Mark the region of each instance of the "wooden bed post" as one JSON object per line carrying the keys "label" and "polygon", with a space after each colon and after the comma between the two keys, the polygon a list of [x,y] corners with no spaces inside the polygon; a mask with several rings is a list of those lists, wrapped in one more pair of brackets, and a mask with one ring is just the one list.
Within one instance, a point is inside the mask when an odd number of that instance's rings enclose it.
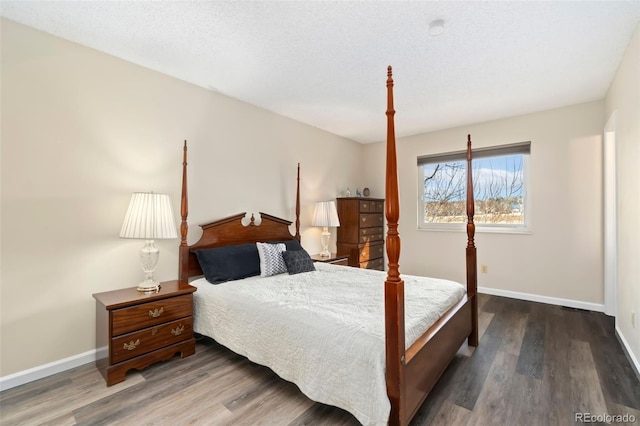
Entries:
{"label": "wooden bed post", "polygon": [[298,163],[297,170],[297,185],[296,198],[296,202],[295,215],[296,213],[295,226],[296,230],[295,234],[295,238],[300,242],[301,238],[300,233],[300,219],[299,221],[300,213],[300,163]]}
{"label": "wooden bed post", "polygon": [[394,121],[392,66],[388,66],[387,88],[388,102],[386,114],[387,118],[387,149],[386,154],[385,211],[388,228],[386,240],[386,247],[388,259],[388,274],[385,283],[385,319],[386,373],[387,392],[391,405],[391,410],[389,421],[390,425],[404,424],[407,420],[406,406],[405,363],[405,325],[404,302],[404,282],[400,277],[398,260],[400,255],[400,239],[398,231],[399,207],[399,199]]}
{"label": "wooden bed post", "polygon": [[467,198],[466,202],[467,214],[467,234],[468,238],[466,250],[467,295],[471,304],[472,322],[472,331],[468,338],[468,346],[478,346],[478,311],[477,288],[477,262],[476,249],[474,241],[475,230],[474,217],[474,199],[472,169],[472,160],[471,137],[469,133],[467,143]]}
{"label": "wooden bed post", "polygon": [[185,139],[183,150],[183,161],[181,199],[181,224],[180,226],[181,240],[179,248],[179,281],[186,282],[188,281],[188,271],[189,249],[187,242],[187,238],[188,226],[187,222],[188,212],[187,173],[187,142]]}

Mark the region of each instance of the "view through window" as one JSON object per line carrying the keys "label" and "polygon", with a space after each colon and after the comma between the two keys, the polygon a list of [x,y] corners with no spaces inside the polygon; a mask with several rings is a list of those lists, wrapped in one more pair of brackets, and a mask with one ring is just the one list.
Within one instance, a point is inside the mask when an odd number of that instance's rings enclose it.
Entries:
{"label": "view through window", "polygon": [[[524,143],[478,150],[474,150],[472,172],[474,187],[475,212],[474,221],[479,227],[514,228],[527,228],[527,210],[526,177],[530,143]],[[425,228],[437,228],[445,224],[466,224],[466,151],[421,157],[418,158],[419,178],[419,203],[420,227]]]}

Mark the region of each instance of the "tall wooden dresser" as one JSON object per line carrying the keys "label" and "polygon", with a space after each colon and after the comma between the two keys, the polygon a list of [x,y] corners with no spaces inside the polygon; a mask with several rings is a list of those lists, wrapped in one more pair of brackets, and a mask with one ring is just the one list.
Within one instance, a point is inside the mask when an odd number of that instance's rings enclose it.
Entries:
{"label": "tall wooden dresser", "polygon": [[337,198],[337,208],[340,224],[337,230],[337,255],[349,255],[349,266],[371,269],[384,270],[384,199],[353,197]]}

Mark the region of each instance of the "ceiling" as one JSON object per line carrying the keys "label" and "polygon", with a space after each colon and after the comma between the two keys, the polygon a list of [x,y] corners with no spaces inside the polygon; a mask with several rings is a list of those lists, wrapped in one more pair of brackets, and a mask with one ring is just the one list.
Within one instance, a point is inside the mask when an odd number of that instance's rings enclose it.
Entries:
{"label": "ceiling", "polygon": [[[365,144],[385,139],[386,65],[394,66],[396,123],[396,135],[403,136],[603,99],[640,18],[640,1],[551,1],[451,2],[447,1],[337,2],[125,1],[1,1],[0,14],[9,19],[107,53]],[[445,21],[445,31],[437,36],[429,35],[429,24],[438,18]]]}

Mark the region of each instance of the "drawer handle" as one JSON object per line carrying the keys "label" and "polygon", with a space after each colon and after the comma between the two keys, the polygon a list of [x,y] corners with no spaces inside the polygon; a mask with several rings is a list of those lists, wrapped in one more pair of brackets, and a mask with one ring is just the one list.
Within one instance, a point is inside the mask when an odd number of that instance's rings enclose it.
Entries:
{"label": "drawer handle", "polygon": [[176,336],[181,335],[184,330],[184,325],[180,325],[174,329],[171,330],[171,333]]}
{"label": "drawer handle", "polygon": [[159,317],[164,311],[165,310],[161,307],[160,309],[156,308],[155,310],[151,311],[149,311],[149,316],[155,318]]}
{"label": "drawer handle", "polygon": [[362,217],[362,222],[366,222],[367,217],[366,219],[366,217]]}
{"label": "drawer handle", "polygon": [[155,336],[157,334],[158,330],[159,329],[155,328],[153,329],[152,330],[152,336]]}
{"label": "drawer handle", "polygon": [[129,344],[125,343],[123,344],[123,348],[130,351],[135,349],[139,346],[140,342],[140,341],[138,338],[134,343],[133,339]]}

